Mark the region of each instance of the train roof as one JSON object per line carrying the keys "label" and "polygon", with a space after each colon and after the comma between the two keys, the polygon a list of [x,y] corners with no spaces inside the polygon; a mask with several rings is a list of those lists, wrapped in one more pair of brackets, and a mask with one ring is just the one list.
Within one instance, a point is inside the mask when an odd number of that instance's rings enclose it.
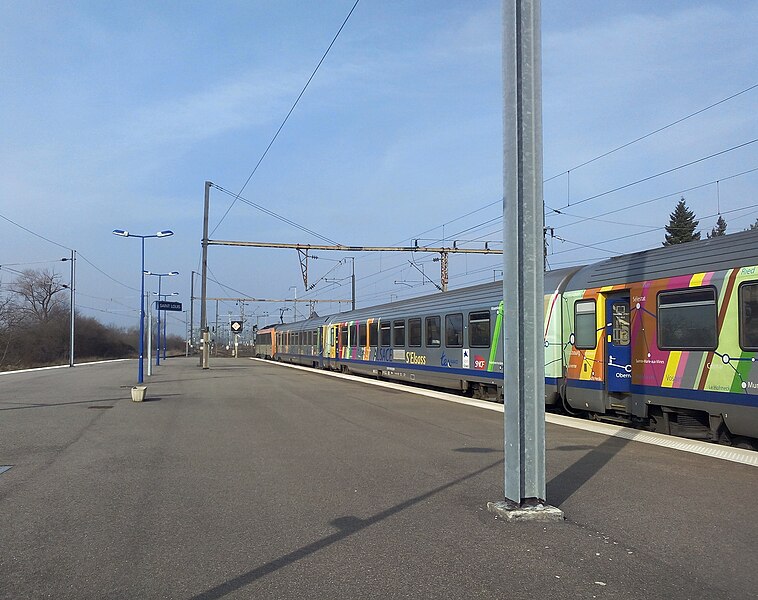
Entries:
{"label": "train roof", "polygon": [[589,265],[578,271],[570,280],[566,290],[581,290],[610,285],[617,285],[705,272],[710,272],[745,266],[754,266],[758,264],[758,229],[743,232],[649,250],[615,257]]}
{"label": "train roof", "polygon": [[[400,313],[407,314],[414,312],[420,316],[458,311],[467,308],[487,306],[494,309],[502,298],[502,280],[428,295],[349,311],[277,326],[296,331],[312,329],[330,323],[341,323],[372,318],[393,317]],[[563,286],[568,277],[581,267],[569,267],[545,273],[545,292],[549,293]]]}

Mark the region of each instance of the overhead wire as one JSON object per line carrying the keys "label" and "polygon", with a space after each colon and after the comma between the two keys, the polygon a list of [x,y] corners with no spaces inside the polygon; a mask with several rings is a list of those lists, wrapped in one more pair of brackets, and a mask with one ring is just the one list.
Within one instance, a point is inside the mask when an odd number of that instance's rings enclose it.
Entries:
{"label": "overhead wire", "polygon": [[1,214],[0,213],[0,218],[25,231],[41,239],[66,250],[73,251],[73,249],[66,246],[48,238],[20,224]]}
{"label": "overhead wire", "polygon": [[715,184],[718,181],[725,181],[758,171],[758,167],[747,170],[726,177],[722,177],[718,180],[714,180],[697,185],[640,202],[627,205],[626,206],[599,214],[593,217],[572,215],[561,210],[560,215],[575,217],[579,220],[555,227],[563,229],[590,220],[594,220],[600,217],[606,216],[641,206],[664,199],[680,195]]}
{"label": "overhead wire", "polygon": [[758,82],[742,90],[694,112],[689,114],[655,130],[603,153],[595,157],[547,179],[543,180],[543,183],[547,183],[553,180],[594,162],[627,147],[654,135],[717,106],[748,92],[758,87]]}
{"label": "overhead wire", "polygon": [[215,232],[224,220],[258,169],[276,140],[313,79],[329,53],[331,49],[353,13],[360,0],[355,0],[354,4],[343,21],[337,32],[316,66],[279,127],[237,195],[220,220],[212,230],[211,235]]}
{"label": "overhead wire", "polygon": [[244,203],[300,230],[327,242],[335,245],[339,245],[337,242],[310,229],[294,221],[260,205],[252,201],[230,191],[216,184],[211,184],[211,186],[228,195],[233,196]]}
{"label": "overhead wire", "polygon": [[[634,144],[702,113],[757,88],[758,88],[758,82],[736,93],[730,95],[718,101],[678,119],[666,125],[614,148],[558,174],[543,180],[543,183],[547,183],[565,174],[569,173]],[[503,201],[499,199],[452,220],[421,233],[414,237],[419,236],[444,226],[455,221],[490,207]]]}
{"label": "overhead wire", "polygon": [[596,199],[639,184],[662,176],[693,165],[744,147],[752,144],[758,142],[758,138],[756,138],[732,147],[689,162],[637,180],[592,196],[583,199],[564,206],[559,209],[555,209],[547,206],[545,207],[554,212],[558,212],[564,209]]}

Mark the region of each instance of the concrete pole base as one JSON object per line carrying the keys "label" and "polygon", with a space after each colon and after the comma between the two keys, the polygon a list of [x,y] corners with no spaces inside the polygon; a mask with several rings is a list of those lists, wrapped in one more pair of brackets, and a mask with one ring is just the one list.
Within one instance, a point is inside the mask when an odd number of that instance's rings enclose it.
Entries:
{"label": "concrete pole base", "polygon": [[554,507],[540,503],[535,505],[521,506],[515,503],[505,500],[506,501],[488,502],[487,507],[488,511],[509,521],[527,521],[546,522],[563,521],[565,517],[563,511]]}
{"label": "concrete pole base", "polygon": [[203,369],[209,369],[210,341],[210,334],[207,330],[202,333],[202,346],[201,361],[201,365]]}

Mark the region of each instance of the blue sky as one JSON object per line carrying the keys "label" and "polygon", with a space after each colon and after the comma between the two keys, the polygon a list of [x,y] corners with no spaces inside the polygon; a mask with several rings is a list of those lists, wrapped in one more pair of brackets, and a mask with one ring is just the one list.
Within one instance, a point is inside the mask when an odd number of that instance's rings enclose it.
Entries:
{"label": "blue sky", "polygon": [[[162,284],[188,306],[191,270],[199,270],[204,180],[237,193],[246,181],[355,1],[245,2],[0,2],[0,215],[77,252],[78,310],[124,327],[138,323],[139,241],[112,236],[114,227],[144,234],[170,228],[176,236],[147,242],[147,268],[159,272],[180,270],[181,276]],[[758,2],[543,2],[543,107],[545,199],[548,225],[556,228],[548,262],[555,268],[661,245],[668,216],[681,195],[696,213],[704,236],[722,212],[730,232],[745,229],[758,218],[758,172],[732,177],[758,167],[758,142],[609,194],[605,192],[758,139],[758,87],[586,166],[584,162],[758,84]],[[429,244],[476,246],[501,240],[502,148],[501,19],[499,2],[380,2],[361,0],[303,97],[241,196],[340,243],[355,245],[404,245],[417,238]],[[350,298],[349,281],[323,282],[306,292],[295,250],[212,248],[209,256],[211,296],[291,298],[296,285],[298,298]],[[358,254],[355,259],[359,307],[436,291],[408,261],[438,282],[439,268],[430,255]],[[320,244],[319,239],[238,201],[228,212],[232,198],[214,189],[211,196],[212,239]],[[56,268],[67,279],[66,265],[40,262],[67,256],[67,251],[0,219],[0,265]],[[490,280],[502,266],[498,256],[453,256],[450,265],[451,288]],[[310,280],[347,278],[350,268],[338,253],[318,252],[310,264]],[[278,320],[280,303],[247,305],[246,312]],[[221,303],[222,321],[240,311],[233,303]],[[338,311],[339,304],[317,306],[321,315]],[[171,328],[181,334],[184,325],[172,317]],[[13,275],[2,269],[0,279],[6,284]]]}

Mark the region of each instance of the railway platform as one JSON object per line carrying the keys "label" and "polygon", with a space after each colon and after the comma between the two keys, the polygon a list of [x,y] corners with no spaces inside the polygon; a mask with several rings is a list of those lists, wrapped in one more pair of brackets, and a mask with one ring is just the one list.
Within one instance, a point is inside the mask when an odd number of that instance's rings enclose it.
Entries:
{"label": "railway platform", "polygon": [[549,421],[546,428],[547,501],[565,512],[566,520],[556,523],[507,523],[487,511],[487,502],[503,499],[503,415],[491,406],[454,402],[397,388],[249,359],[212,360],[209,371],[198,368],[196,358],[166,360],[147,383],[146,402],[131,402],[129,390],[136,376],[135,361],[0,375],[0,598],[476,598],[741,599],[758,597],[758,468],[754,453],[742,452],[743,462],[717,455],[709,456],[620,436]]}

